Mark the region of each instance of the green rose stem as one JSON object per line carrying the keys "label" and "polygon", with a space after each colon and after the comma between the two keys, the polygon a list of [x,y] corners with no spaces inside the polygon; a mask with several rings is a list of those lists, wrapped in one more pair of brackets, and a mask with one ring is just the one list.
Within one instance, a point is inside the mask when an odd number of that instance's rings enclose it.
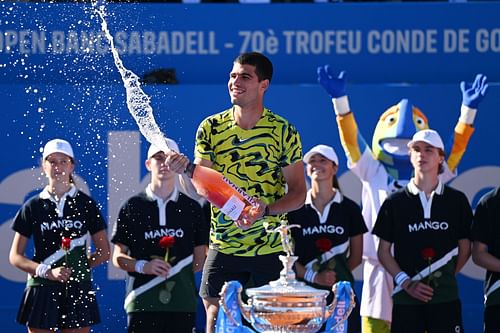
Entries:
{"label": "green rose stem", "polygon": [[175,243],[175,237],[171,236],[165,236],[161,238],[159,242],[160,247],[165,248],[166,250],[166,251],[164,259],[168,264],[169,254],[169,250]]}
{"label": "green rose stem", "polygon": [[[64,266],[65,266],[69,267],[68,256],[68,252],[70,251],[71,247],[71,238],[65,237],[63,237],[62,240],[61,244],[61,248],[65,251],[65,259]],[[68,295],[68,283],[66,280],[65,285],[65,296],[67,299]]]}
{"label": "green rose stem", "polygon": [[426,284],[429,285],[430,285],[432,278],[432,273],[431,266],[433,258],[436,256],[436,253],[434,249],[432,248],[424,248],[421,253],[421,255],[423,258],[423,259],[427,261],[428,265],[429,272],[428,276],[426,280]]}

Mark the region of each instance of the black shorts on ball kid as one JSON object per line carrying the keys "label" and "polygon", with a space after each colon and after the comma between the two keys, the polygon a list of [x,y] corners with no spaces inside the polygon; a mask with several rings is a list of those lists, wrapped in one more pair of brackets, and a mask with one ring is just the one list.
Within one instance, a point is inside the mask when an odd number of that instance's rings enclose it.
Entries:
{"label": "black shorts on ball kid", "polygon": [[500,327],[500,305],[489,305],[485,307],[484,314],[484,333],[497,333]]}
{"label": "black shorts on ball kid", "polygon": [[458,299],[450,302],[433,304],[433,303],[409,305],[394,304],[392,314],[393,319],[391,325],[391,333],[454,333],[463,333],[463,327],[461,309],[461,303]]}
{"label": "black shorts on ball kid", "polygon": [[17,315],[16,322],[32,328],[45,329],[51,329],[80,328],[90,326],[100,322],[100,317],[95,292],[90,281],[86,281],[78,283],[64,283],[30,287],[26,287]]}
{"label": "black shorts on ball kid", "polygon": [[128,333],[166,333],[170,332],[181,333],[192,333],[196,331],[196,313],[184,312],[132,312],[128,314]]}

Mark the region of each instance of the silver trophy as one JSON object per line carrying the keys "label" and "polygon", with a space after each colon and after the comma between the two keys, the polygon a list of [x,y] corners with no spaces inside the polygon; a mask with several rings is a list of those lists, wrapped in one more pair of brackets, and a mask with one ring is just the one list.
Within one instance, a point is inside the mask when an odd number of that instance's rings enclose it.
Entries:
{"label": "silver trophy", "polygon": [[[258,332],[274,333],[309,333],[318,332],[326,321],[333,315],[338,304],[337,283],[332,288],[335,297],[331,304],[327,306],[326,301],[329,291],[316,289],[309,286],[302,282],[297,281],[293,266],[298,257],[293,255],[293,251],[289,235],[289,229],[299,225],[287,225],[283,224],[271,232],[280,232],[282,245],[286,255],[279,257],[283,264],[279,279],[261,287],[247,289],[248,303],[241,302],[241,287],[238,291],[238,304],[243,316]],[[226,282],[221,291],[220,305],[228,318],[236,325],[238,324],[231,314],[225,301],[228,283]],[[334,328],[347,319],[355,305],[354,294],[351,288],[349,307],[344,311],[343,315],[329,331],[333,332]]]}

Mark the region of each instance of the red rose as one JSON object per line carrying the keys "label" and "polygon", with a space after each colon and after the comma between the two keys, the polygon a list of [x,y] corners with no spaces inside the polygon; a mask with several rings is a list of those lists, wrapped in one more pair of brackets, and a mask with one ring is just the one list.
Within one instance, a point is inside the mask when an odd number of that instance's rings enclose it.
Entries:
{"label": "red rose", "polygon": [[[64,254],[65,260],[63,264],[65,266],[69,266],[68,257],[68,252],[70,251],[71,247],[71,238],[67,237],[63,237],[61,241],[61,247],[65,252],[65,256]],[[66,282],[65,285],[65,297],[68,297],[68,287]]]}
{"label": "red rose", "polygon": [[319,251],[323,253],[329,251],[332,247],[332,242],[330,239],[326,238],[319,238],[315,243],[316,246]]}
{"label": "red rose", "polygon": [[71,238],[65,237],[63,237],[61,243],[61,248],[66,251],[69,251],[71,247]]}
{"label": "red rose", "polygon": [[426,284],[429,285],[430,285],[433,278],[433,274],[431,268],[432,261],[433,259],[436,255],[436,253],[434,249],[429,247],[430,248],[425,248],[421,251],[421,255],[423,259],[427,261],[429,273],[426,280]]}
{"label": "red rose", "polygon": [[436,255],[436,253],[434,249],[432,248],[425,248],[421,251],[421,255],[424,260],[428,261],[432,261],[432,260]]}
{"label": "red rose", "polygon": [[168,248],[172,247],[175,243],[175,237],[169,236],[165,236],[161,238],[159,242],[160,247],[168,249]]}
{"label": "red rose", "polygon": [[159,242],[160,247],[165,248],[166,250],[165,256],[164,259],[167,263],[169,259],[169,250],[175,243],[175,237],[171,236],[165,236],[161,238]]}

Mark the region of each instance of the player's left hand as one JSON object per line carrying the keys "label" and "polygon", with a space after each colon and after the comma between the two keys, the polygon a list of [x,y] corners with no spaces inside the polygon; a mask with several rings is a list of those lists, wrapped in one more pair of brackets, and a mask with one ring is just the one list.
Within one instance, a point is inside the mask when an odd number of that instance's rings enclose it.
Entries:
{"label": "player's left hand", "polygon": [[249,209],[244,209],[242,213],[239,218],[235,222],[238,226],[240,228],[244,230],[248,229],[252,226],[255,221],[263,217],[265,211],[266,205],[263,201],[259,199],[254,197],[253,199],[254,203]]}

